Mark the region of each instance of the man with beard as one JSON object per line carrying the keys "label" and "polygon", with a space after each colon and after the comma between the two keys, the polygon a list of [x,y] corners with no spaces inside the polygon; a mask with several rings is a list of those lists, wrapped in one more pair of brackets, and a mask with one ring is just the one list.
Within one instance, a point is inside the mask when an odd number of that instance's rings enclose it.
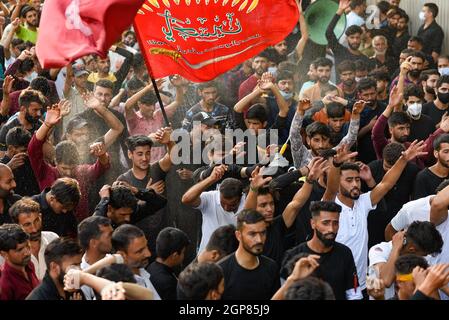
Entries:
{"label": "man with beard", "polygon": [[373,72],[368,75],[372,77],[376,80],[377,86],[377,100],[381,102],[381,103],[388,104],[389,97],[389,93],[388,92],[390,80],[391,78],[389,73],[381,71],[377,71],[379,72]]}
{"label": "man with beard", "polygon": [[327,39],[329,48],[331,49],[334,55],[336,65],[339,65],[342,61],[347,60],[355,61],[357,60],[361,60],[368,63],[368,57],[361,53],[359,49],[361,42],[361,36],[363,32],[362,28],[357,25],[352,25],[346,29],[345,33],[348,43],[348,48],[339,43],[338,39],[335,35],[334,30],[341,16],[350,5],[352,0],[341,0],[338,7],[337,11],[335,15],[329,24],[326,31],[326,39]]}
{"label": "man with beard", "polygon": [[409,39],[410,39],[410,35],[408,30],[409,16],[402,10],[398,10],[400,16],[397,23],[396,30],[392,45],[391,44],[392,54],[393,58],[397,61],[399,58],[400,54],[403,50],[407,48],[407,44]]}
{"label": "man with beard", "polygon": [[[316,67],[317,79],[316,83],[310,87],[304,90],[300,95],[300,100],[308,99],[312,102],[319,100],[321,100],[321,93],[323,86],[329,84],[329,81],[333,64],[332,61],[327,58],[320,57],[316,59],[313,63]],[[344,95],[338,87],[338,95],[342,97]]]}
{"label": "man with beard", "polygon": [[15,127],[10,129],[6,137],[7,150],[5,156],[0,159],[0,162],[5,164],[10,167],[13,172],[17,185],[15,191],[22,196],[31,196],[40,192],[39,186],[27,155],[27,147],[31,139],[31,134],[26,130],[21,127]]}
{"label": "man with beard", "polygon": [[263,50],[262,52],[255,56],[252,61],[252,69],[254,70],[254,74],[250,76],[250,77],[240,84],[238,92],[238,99],[240,100],[252,92],[261,78],[263,73],[268,71],[269,62],[268,64],[269,58],[269,54]]}
{"label": "man with beard", "polygon": [[443,134],[436,138],[433,145],[434,149],[434,155],[437,161],[433,166],[426,168],[419,172],[416,178],[415,183],[414,199],[422,198],[432,194],[434,194],[434,192],[440,183],[449,178],[449,134]]}
{"label": "man with beard", "polygon": [[[204,112],[206,113],[220,122],[220,124],[223,128],[227,125],[233,125],[231,109],[224,105],[219,103],[216,101],[219,95],[217,82],[212,81],[211,82],[201,83],[198,87],[198,93],[201,98],[199,102],[186,112],[186,114],[182,124],[182,128],[190,132],[192,129],[193,123],[193,118],[197,113]],[[250,90],[254,89],[254,87]]]}
{"label": "man with beard", "polygon": [[432,102],[427,103],[422,105],[422,113],[429,116],[432,120],[434,129],[441,120],[443,116],[447,111],[449,106],[449,75],[445,75],[440,77],[436,84],[435,91],[437,98]]}
{"label": "man with beard", "polygon": [[357,84],[355,80],[355,65],[353,61],[345,60],[340,63],[337,67],[337,71],[339,75],[340,80],[340,84],[337,85],[342,91],[344,95],[343,98],[347,100],[355,100],[356,96],[356,90]]}
{"label": "man with beard", "polygon": [[33,290],[25,300],[69,300],[71,295],[64,291],[64,277],[70,268],[74,268],[79,269],[82,255],[82,249],[78,243],[71,239],[63,238],[59,238],[52,241],[47,247],[44,254],[47,267],[47,271],[40,285]]}
{"label": "man with beard", "polygon": [[49,231],[42,231],[42,217],[39,204],[30,198],[23,198],[18,201],[11,207],[10,212],[11,217],[14,222],[22,227],[22,228],[29,236],[31,251],[31,259],[38,279],[42,281],[47,269],[45,262],[44,253],[46,248],[50,242],[59,237],[56,233]]}
{"label": "man with beard", "polygon": [[152,291],[154,296],[154,300],[161,300],[161,299],[150,279],[151,275],[144,269],[148,265],[151,254],[147,246],[147,240],[142,230],[135,226],[127,224],[124,224],[117,228],[112,235],[112,245],[117,254],[123,255],[124,263],[133,271],[137,284]]}
{"label": "man with beard", "polygon": [[311,240],[302,243],[286,252],[283,262],[284,266],[292,258],[300,253],[316,255],[320,258],[318,261],[319,265],[312,275],[314,275],[326,282],[332,287],[336,300],[357,300],[362,299],[362,293],[358,283],[357,272],[353,256],[350,249],[347,246],[335,241],[338,233],[340,213],[342,209],[340,205],[330,201],[315,201],[310,204],[310,209],[312,217],[310,221],[313,231],[313,236]]}
{"label": "man with beard", "polygon": [[15,127],[22,127],[28,131],[32,134],[42,125],[42,121],[40,120],[42,113],[42,109],[45,104],[45,99],[39,91],[28,89],[21,92],[19,99],[20,110],[17,117],[11,117],[6,124],[4,124],[0,130],[0,153],[3,154],[3,152],[7,150],[6,140],[6,136],[9,130]]}
{"label": "man with beard", "polygon": [[307,201],[311,194],[314,183],[316,183],[319,177],[323,175],[327,165],[327,160],[323,158],[314,158],[310,165],[310,171],[305,181],[302,186],[296,193],[293,198],[284,210],[282,214],[275,217],[275,203],[273,195],[268,188],[263,186],[272,178],[263,178],[263,174],[259,173],[259,168],[253,171],[250,185],[250,189],[245,204],[245,209],[255,209],[264,216],[267,228],[266,233],[266,239],[263,254],[272,259],[280,265],[284,252],[284,239],[288,231],[294,224],[297,216],[301,209]]}
{"label": "man with beard", "polygon": [[34,266],[31,259],[29,236],[18,224],[5,224],[0,227],[0,252],[5,261],[5,263],[1,270],[0,285],[0,300],[24,300],[33,289],[39,285],[39,281],[36,276]]}
{"label": "man with beard", "polygon": [[[20,13],[21,18],[25,21],[25,26],[19,26],[16,32],[17,38],[21,39],[25,42],[29,41],[34,44],[36,44],[37,40],[39,20],[38,17],[38,13],[34,7],[26,5],[21,8]],[[21,6],[19,3],[17,6]]]}
{"label": "man with beard", "polygon": [[222,296],[223,300],[269,300],[280,287],[279,268],[275,262],[262,254],[266,240],[266,224],[265,219],[261,213],[251,209],[241,211],[238,215],[236,236],[239,242],[239,246],[236,252],[228,256],[220,261],[219,265],[222,269],[224,275],[225,289]]}
{"label": "man with beard", "polygon": [[375,52],[374,56],[370,57],[369,62],[369,66],[371,70],[376,71],[381,71],[386,72],[390,74],[396,70],[397,66],[397,59],[395,59],[389,55],[387,55],[388,41],[386,37],[382,35],[378,35],[373,38],[372,43]]}
{"label": "man with beard", "polygon": [[437,69],[429,69],[421,72],[420,78],[419,80],[422,88],[424,92],[424,99],[423,99],[426,103],[434,101],[436,98],[436,94],[435,90],[436,84],[441,76]]}
{"label": "man with beard", "polygon": [[15,188],[16,188],[16,184],[12,170],[8,166],[4,164],[0,163],[0,225],[7,223],[12,223],[12,220],[9,214],[9,209],[15,202],[21,198],[21,196],[13,193]]}
{"label": "man with beard", "polygon": [[405,86],[410,84],[414,84],[419,85],[419,80],[421,72],[424,68],[425,58],[424,54],[420,51],[415,51],[409,55],[404,62],[400,65],[400,69],[399,76],[395,78],[392,82],[390,86],[390,91],[397,86],[402,82]]}
{"label": "man with beard", "polygon": [[[342,213],[339,220],[340,228],[336,240],[350,248],[353,254],[357,269],[360,287],[367,299],[366,288],[367,260],[368,256],[368,232],[367,223],[368,213],[376,208],[378,204],[384,197],[394,186],[400,177],[408,162],[418,156],[426,153],[421,151],[424,149],[423,142],[418,143],[415,141],[410,146],[401,156],[385,175],[380,183],[375,186],[370,192],[361,194],[361,179],[364,173],[357,164],[351,163],[338,163],[334,157],[332,171],[336,171],[340,182],[339,191],[336,195],[335,202],[342,207]],[[340,170],[333,170],[336,168],[340,168]],[[333,198],[330,195],[327,199]]]}

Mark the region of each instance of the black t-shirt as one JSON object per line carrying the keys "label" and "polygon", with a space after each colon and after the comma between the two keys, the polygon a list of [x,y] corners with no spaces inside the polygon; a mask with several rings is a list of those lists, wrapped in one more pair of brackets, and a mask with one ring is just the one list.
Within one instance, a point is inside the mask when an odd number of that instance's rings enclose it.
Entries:
{"label": "black t-shirt", "polygon": [[[36,194],[40,193],[40,189],[29,160],[28,157],[25,160],[23,165],[13,171],[15,181],[17,186],[14,191],[22,196],[32,196]],[[12,159],[5,155],[0,161],[0,163],[6,164]]]}
{"label": "black t-shirt", "polygon": [[252,270],[248,270],[242,267],[238,264],[234,253],[224,258],[218,263],[223,270],[225,286],[224,292],[222,296],[222,300],[269,300],[276,292],[280,286],[280,278],[277,264],[272,260],[262,255],[259,256],[259,263],[258,267]]}
{"label": "black t-shirt", "polygon": [[[376,209],[370,212],[368,219],[369,247],[385,241],[384,234],[385,228],[391,220],[402,207],[406,203],[410,201],[413,192],[413,188],[416,176],[420,170],[414,163],[408,163],[406,166],[397,182],[378,204]],[[371,171],[376,184],[381,182],[385,174],[383,167],[383,160],[376,160],[368,164]]]}
{"label": "black t-shirt", "polygon": [[264,246],[263,255],[268,257],[272,259],[276,262],[278,266],[280,266],[284,252],[284,247],[283,243],[285,235],[287,231],[287,228],[284,221],[282,215],[281,215],[274,218],[272,222],[267,228],[267,232],[266,241]]}
{"label": "black t-shirt", "polygon": [[438,109],[434,103],[435,102],[430,102],[422,105],[422,113],[430,117],[432,121],[432,128],[434,132],[436,129],[436,125],[440,122],[442,117],[447,110],[448,109],[444,110]]}
{"label": "black t-shirt", "polygon": [[[9,130],[16,127],[23,127],[18,118],[19,117],[15,117],[17,118],[11,119],[2,126],[1,125],[0,132],[0,149],[1,151],[5,151],[7,150],[6,141],[6,136]],[[33,135],[35,133],[42,123],[40,119],[37,123],[33,124],[32,128],[30,130],[26,129]]]}
{"label": "black t-shirt", "polygon": [[145,189],[151,177],[153,183],[161,180],[165,180],[166,175],[167,173],[162,170],[158,161],[150,166],[147,176],[143,179],[139,179],[135,177],[131,169],[120,175],[117,179],[117,181],[124,181],[139,189]]}
{"label": "black t-shirt", "polygon": [[21,196],[17,194],[11,194],[5,199],[3,199],[3,212],[0,212],[0,227],[2,224],[9,223],[13,223],[11,216],[9,214],[9,210],[12,205],[17,201],[21,199]]}
{"label": "black t-shirt", "polygon": [[424,30],[424,24],[420,27],[417,34],[423,41],[423,47],[422,51],[427,54],[431,55],[434,51],[440,55],[444,37],[444,33],[441,27],[434,21]]}
{"label": "black t-shirt", "polygon": [[156,261],[155,261],[149,265],[147,269],[151,276],[151,281],[162,300],[177,300],[177,279],[172,269],[167,266]]}
{"label": "black t-shirt", "polygon": [[416,138],[418,141],[425,140],[435,131],[435,126],[433,120],[429,116],[425,114],[421,114],[421,117],[417,120],[411,120],[410,133],[408,140],[409,142],[413,142]]}
{"label": "black t-shirt", "polygon": [[[307,242],[305,242],[286,252],[283,262],[283,268],[288,261],[294,256],[300,253],[307,253],[321,256],[320,257],[319,262],[319,266],[312,275],[316,276],[326,282],[332,287],[336,300],[346,300],[346,291],[350,289],[354,289],[355,280],[358,282],[356,267],[351,250],[346,246],[340,243],[336,242],[333,247],[332,250],[326,253],[316,253],[308,247]],[[285,278],[289,275],[283,274],[281,275]]]}
{"label": "black t-shirt", "polygon": [[398,61],[400,54],[403,50],[407,48],[408,42],[408,41],[410,38],[410,34],[406,30],[401,36],[397,37],[395,35],[394,40],[394,41],[391,47],[392,48],[392,52],[393,58],[397,60]]}
{"label": "black t-shirt", "polygon": [[449,177],[444,177],[442,178],[434,174],[429,168],[425,168],[417,174],[414,187],[414,199],[417,199],[425,197],[429,195],[435,194],[435,190],[439,184]]}

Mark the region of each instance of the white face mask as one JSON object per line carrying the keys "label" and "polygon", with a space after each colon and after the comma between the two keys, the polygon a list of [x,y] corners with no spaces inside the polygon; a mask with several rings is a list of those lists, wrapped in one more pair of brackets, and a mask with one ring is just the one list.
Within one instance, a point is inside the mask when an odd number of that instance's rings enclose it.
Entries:
{"label": "white face mask", "polygon": [[281,94],[285,100],[288,100],[292,98],[294,94],[290,92],[285,92],[281,90],[280,91]]}
{"label": "white face mask", "polygon": [[368,78],[366,77],[355,77],[355,81],[358,82],[359,82],[363,79]]}
{"label": "white face mask", "polygon": [[422,22],[423,21],[425,20],[425,14],[422,10],[420,13],[419,11],[419,18]]}
{"label": "white face mask", "polygon": [[278,68],[276,67],[269,67],[267,71],[273,75],[275,78],[277,75]]}
{"label": "white face mask", "polygon": [[407,113],[408,112],[410,116],[415,117],[419,117],[421,114],[422,108],[422,104],[420,103],[414,103],[410,105],[409,105],[407,109]]}
{"label": "white face mask", "polygon": [[445,75],[449,75],[449,67],[442,67],[444,68],[439,68],[438,70],[441,76]]}
{"label": "white face mask", "polygon": [[29,82],[30,82],[35,79],[38,75],[36,71],[33,71],[33,72],[24,77],[24,79],[28,81]]}

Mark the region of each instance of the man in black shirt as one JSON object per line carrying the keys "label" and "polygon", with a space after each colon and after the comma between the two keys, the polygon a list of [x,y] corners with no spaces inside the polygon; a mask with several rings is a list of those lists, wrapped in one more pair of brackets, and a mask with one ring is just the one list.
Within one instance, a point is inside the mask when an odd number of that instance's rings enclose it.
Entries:
{"label": "man in black shirt", "polygon": [[438,6],[434,3],[425,3],[419,16],[424,16],[423,23],[419,29],[417,35],[423,39],[423,51],[427,54],[431,54],[435,62],[437,61],[439,55],[440,55],[444,37],[444,33],[441,27],[437,24],[435,20],[437,16],[439,11]]}
{"label": "man in black shirt", "polygon": [[440,78],[437,82],[435,90],[437,97],[433,102],[427,103],[422,106],[422,113],[428,115],[432,119],[433,123],[433,128],[435,128],[437,124],[441,121],[443,115],[447,112],[449,105],[449,75],[445,75],[440,77]]}
{"label": "man in black shirt", "polygon": [[359,49],[361,42],[361,37],[363,30],[358,25],[353,25],[347,28],[345,32],[348,42],[348,48],[347,48],[340,44],[337,38],[334,33],[335,27],[341,16],[350,5],[351,1],[347,0],[339,1],[339,6],[337,11],[334,17],[331,21],[327,28],[326,33],[326,39],[327,39],[329,48],[332,49],[334,55],[335,61],[335,65],[339,65],[342,61],[347,60],[355,61],[358,60],[362,60],[368,64],[368,57],[361,53]]}
{"label": "man in black shirt", "polygon": [[[358,284],[357,273],[353,256],[350,249],[346,246],[335,241],[339,226],[339,218],[342,207],[333,202],[322,201],[312,202],[310,209],[312,216],[311,224],[314,231],[313,238],[286,252],[283,262],[283,267],[293,257],[298,254],[303,252],[320,256],[318,268],[314,271],[314,275],[328,283],[332,287],[336,300],[346,300],[362,299],[362,293]],[[283,273],[282,275],[285,279],[288,275]]]}
{"label": "man in black shirt", "polygon": [[424,100],[424,94],[422,89],[418,86],[411,84],[404,89],[403,97],[406,108],[406,112],[411,120],[410,127],[410,134],[408,138],[409,143],[415,140],[422,141],[420,140],[425,140],[435,131],[432,119],[427,115],[422,113],[422,108]]}
{"label": "man in black shirt", "polygon": [[440,183],[449,178],[449,134],[443,134],[435,139],[434,144],[434,155],[437,160],[436,164],[430,167],[423,169],[416,177],[414,189],[414,199],[418,199],[434,194],[436,189]]}
{"label": "man in black shirt", "polygon": [[408,31],[408,27],[409,17],[403,10],[398,11],[400,15],[396,28],[396,33],[393,42],[391,46],[393,58],[397,61],[399,58],[400,54],[403,50],[407,48],[408,40],[410,39],[410,35]]}
{"label": "man in black shirt", "polygon": [[239,242],[239,246],[236,252],[228,256],[218,263],[222,267],[225,281],[225,289],[221,299],[225,300],[269,300],[280,287],[280,281],[278,267],[274,261],[262,255],[263,250],[266,239],[266,223],[263,215],[253,210],[243,210],[238,214],[236,236]]}
{"label": "man in black shirt", "polygon": [[30,162],[27,155],[27,146],[31,139],[31,134],[26,130],[21,127],[14,127],[7,132],[6,140],[7,150],[5,156],[0,161],[0,162],[9,166],[13,171],[17,186],[16,185],[15,191],[22,196],[31,196],[40,192],[39,186],[37,182]]}
{"label": "man in black shirt", "polygon": [[80,266],[82,258],[82,249],[78,243],[71,239],[58,238],[49,243],[45,251],[45,260],[47,267],[47,272],[40,285],[33,290],[25,300],[69,300],[69,294],[64,289],[64,284],[63,280],[69,266]]}
{"label": "man in black shirt", "polygon": [[152,262],[147,268],[147,270],[151,275],[151,280],[162,300],[177,300],[177,283],[178,281],[173,268],[180,266],[183,263],[186,247],[191,243],[186,233],[181,230],[171,227],[167,227],[161,231],[157,237],[156,244],[156,250],[157,256],[156,261]]}
{"label": "man in black shirt", "polygon": [[77,234],[77,220],[74,214],[74,210],[78,204],[81,196],[78,182],[74,179],[65,177],[56,180],[53,184],[51,188],[44,189],[41,194],[36,195],[31,198],[40,205],[42,216],[43,231],[53,231],[61,237],[67,237],[76,238]]}
{"label": "man in black shirt", "polygon": [[21,197],[13,192],[16,186],[16,184],[12,170],[7,166],[0,163],[0,225],[7,223],[13,223],[13,222],[9,214],[9,209],[15,202],[21,198]]}

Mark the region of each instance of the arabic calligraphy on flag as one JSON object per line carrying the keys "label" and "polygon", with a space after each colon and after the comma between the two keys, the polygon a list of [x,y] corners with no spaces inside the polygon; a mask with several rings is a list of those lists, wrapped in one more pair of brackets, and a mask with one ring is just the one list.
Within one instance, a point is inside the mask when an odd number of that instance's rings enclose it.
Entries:
{"label": "arabic calligraphy on flag", "polygon": [[141,47],[142,52],[151,68],[154,77],[158,78],[173,74],[179,74],[192,81],[201,82],[210,80],[257,54],[268,46],[276,44],[285,38],[294,28],[298,20],[298,11],[295,0],[147,0],[138,12],[135,18],[134,25]]}

